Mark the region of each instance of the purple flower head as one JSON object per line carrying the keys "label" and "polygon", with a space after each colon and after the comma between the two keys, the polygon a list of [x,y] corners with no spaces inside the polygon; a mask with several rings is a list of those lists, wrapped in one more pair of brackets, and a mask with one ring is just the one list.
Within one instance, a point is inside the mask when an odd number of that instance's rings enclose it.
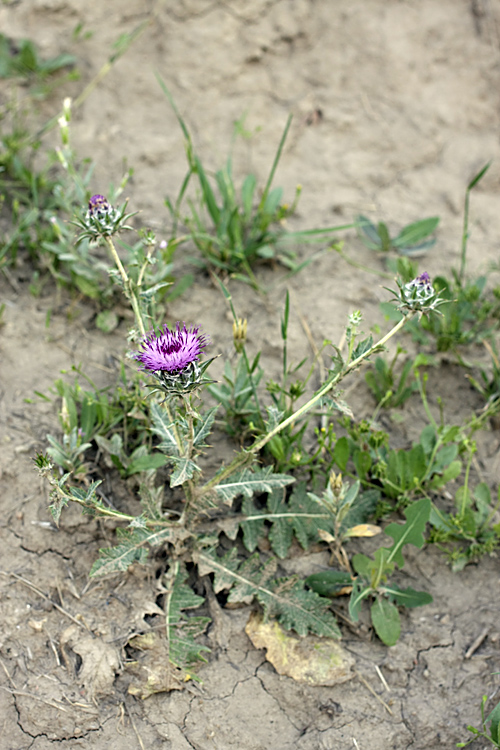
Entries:
{"label": "purple flower head", "polygon": [[171,330],[165,325],[160,333],[151,332],[141,341],[142,350],[131,355],[142,364],[141,369],[146,371],[175,373],[181,372],[198,361],[202,351],[208,343],[207,338],[199,332],[199,327],[188,327],[177,322],[175,330]]}
{"label": "purple flower head", "polygon": [[106,198],[102,195],[96,194],[91,197],[89,201],[88,208],[89,213],[91,217],[99,218],[111,212],[112,208],[110,204]]}

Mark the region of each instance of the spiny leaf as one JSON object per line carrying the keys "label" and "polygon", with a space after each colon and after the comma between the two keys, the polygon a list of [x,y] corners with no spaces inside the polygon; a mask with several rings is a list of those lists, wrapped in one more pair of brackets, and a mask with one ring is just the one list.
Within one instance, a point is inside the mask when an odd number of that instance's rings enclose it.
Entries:
{"label": "spiny leaf", "polygon": [[162,516],[162,503],[164,491],[163,485],[156,487],[154,485],[153,479],[148,476],[145,481],[140,484],[139,491],[141,505],[144,513],[147,518],[153,520],[159,520]]}
{"label": "spiny leaf", "polygon": [[199,448],[203,446],[205,439],[210,432],[219,406],[216,406],[206,412],[202,417],[200,421],[196,423],[194,433],[193,445]]}
{"label": "spiny leaf", "polygon": [[148,554],[148,547],[153,547],[176,538],[180,530],[169,527],[159,530],[152,530],[145,528],[123,529],[117,528],[117,536],[120,542],[116,547],[100,549],[100,556],[93,565],[90,572],[90,577],[104,576],[113,573],[126,571],[134,562],[144,563]]}
{"label": "spiny leaf", "polygon": [[271,466],[266,468],[253,471],[248,468],[234,474],[216,486],[215,490],[219,498],[226,504],[231,505],[232,501],[239,495],[250,497],[257,492],[264,493],[268,493],[279,487],[284,487],[295,481],[293,477],[283,474],[273,473]]}
{"label": "spiny leaf", "polygon": [[257,553],[240,565],[234,549],[222,558],[217,557],[215,548],[195,555],[201,573],[213,571],[216,575],[214,586],[219,590],[223,582],[225,588],[236,587],[230,594],[231,601],[249,601],[252,596],[263,606],[265,617],[276,617],[286,628],[295,630],[300,636],[311,632],[324,636],[340,638],[340,632],[333,616],[329,610],[329,601],[304,588],[304,583],[293,578],[285,579],[273,579],[277,563],[272,558],[263,566]]}
{"label": "spiny leaf", "polygon": [[266,514],[258,513],[251,498],[244,498],[242,505],[242,513],[245,517],[240,521],[240,525],[243,532],[243,542],[246,549],[250,552],[254,552],[257,546],[259,539],[265,534],[265,524]]}
{"label": "spiny leaf", "polygon": [[291,545],[293,537],[293,529],[292,520],[290,516],[290,510],[285,501],[285,494],[283,490],[277,490],[269,494],[267,503],[270,513],[275,514],[271,528],[269,532],[269,540],[274,553],[281,559],[285,558]]}
{"label": "spiny leaf", "polygon": [[204,602],[204,598],[195,594],[189,586],[185,584],[187,574],[184,568],[177,561],[172,567],[167,578],[167,591],[165,600],[166,640],[169,659],[174,665],[184,669],[192,663],[200,660],[204,661],[203,652],[209,652],[209,648],[198,643],[193,639],[204,631],[211,620],[207,617],[183,617],[183,610],[199,608]]}
{"label": "spiny leaf", "polygon": [[175,466],[175,469],[170,478],[170,486],[171,488],[182,485],[183,483],[192,478],[195,473],[200,471],[199,467],[197,466],[195,462],[185,457],[180,458],[171,458]]}
{"label": "spiny leaf", "polygon": [[179,447],[175,438],[174,424],[171,423],[165,410],[161,409],[157,403],[152,403],[151,408],[151,414],[153,422],[152,431],[160,437],[161,441],[158,447],[168,456],[179,456]]}
{"label": "spiny leaf", "polygon": [[324,510],[320,505],[311,498],[307,492],[304,484],[298,484],[294,489],[290,498],[289,505],[289,510],[295,535],[303,548],[306,549],[312,544],[319,540],[318,530],[321,529],[334,534],[334,520],[332,515]]}
{"label": "spiny leaf", "polygon": [[320,540],[319,530],[333,532],[334,521],[331,514],[327,511],[306,492],[304,485],[298,485],[288,501],[284,489],[280,488],[269,493],[267,503],[267,512],[256,508],[250,500],[245,500],[242,507],[242,512],[246,517],[239,522],[243,531],[245,547],[251,552],[255,550],[259,538],[264,534],[266,522],[270,524],[269,537],[273,551],[281,560],[285,558],[291,545],[294,533],[302,546],[306,549],[312,544]]}

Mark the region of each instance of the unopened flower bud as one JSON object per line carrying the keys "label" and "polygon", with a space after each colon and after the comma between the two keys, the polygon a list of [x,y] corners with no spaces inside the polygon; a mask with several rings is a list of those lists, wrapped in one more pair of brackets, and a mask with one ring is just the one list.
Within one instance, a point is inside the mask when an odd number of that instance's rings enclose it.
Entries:
{"label": "unopened flower bud", "polygon": [[247,319],[238,318],[238,320],[233,322],[233,341],[235,348],[238,353],[242,352],[246,341],[247,335]]}
{"label": "unopened flower bud", "polygon": [[389,289],[399,302],[398,309],[417,312],[421,314],[435,309],[446,301],[439,297],[439,293],[435,290],[431,282],[428,272],[424,272],[410,282],[403,284],[400,280],[396,280],[399,290],[399,294]]}
{"label": "unopened flower bud", "polygon": [[72,222],[82,230],[79,239],[87,238],[96,240],[101,237],[112,236],[122,229],[131,229],[125,223],[134,213],[125,214],[126,203],[119,209],[114,208],[109,202],[105,196],[98,194],[94,194],[89,200],[87,212],[83,220],[79,220]]}
{"label": "unopened flower bud", "polygon": [[343,483],[342,476],[340,472],[337,476],[334,471],[331,471],[329,479],[329,484],[332,491],[334,495],[339,496],[341,492],[343,487]]}

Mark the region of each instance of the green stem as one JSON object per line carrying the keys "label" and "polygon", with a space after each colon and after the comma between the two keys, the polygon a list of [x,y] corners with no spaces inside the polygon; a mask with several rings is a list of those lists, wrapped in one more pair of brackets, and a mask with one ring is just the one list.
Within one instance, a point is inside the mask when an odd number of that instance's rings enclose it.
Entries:
{"label": "green stem", "polygon": [[308,411],[322,398],[342,379],[350,372],[358,367],[364,360],[369,358],[374,351],[385,345],[385,343],[401,329],[410,315],[406,315],[379,341],[375,344],[367,351],[348,364],[345,369],[336,375],[333,379],[329,381],[307,402],[289,417],[279,424],[270,432],[259,440],[249,449],[251,453],[257,453],[277,434],[290,424],[296,421],[304,414]]}
{"label": "green stem", "polygon": [[370,267],[353,260],[346,254],[338,244],[334,243],[331,247],[350,265],[353,267],[392,281],[394,279],[394,275],[387,272],[382,271]]}
{"label": "green stem", "polygon": [[146,332],[137,297],[132,287],[132,282],[127,274],[115,247],[115,246],[110,236],[106,236],[104,238],[114,260],[122,279],[126,296],[127,296],[131,303],[138,327],[142,336],[146,337]]}
{"label": "green stem", "polygon": [[469,209],[470,190],[467,189],[464,205],[464,215],[462,239],[461,252],[461,259],[459,277],[460,286],[463,286],[465,274],[467,246],[469,235],[468,225]]}
{"label": "green stem", "polygon": [[273,437],[299,418],[308,411],[336,385],[343,377],[356,368],[376,350],[385,345],[388,340],[395,335],[414,314],[410,312],[406,315],[377,343],[346,366],[343,370],[330,380],[304,405],[247,449],[240,452],[227,467],[217,474],[201,488],[201,494],[212,488],[231,475],[238,469],[251,461]]}
{"label": "green stem", "polygon": [[464,518],[468,502],[468,491],[469,477],[473,454],[473,450],[469,447],[469,457],[467,463],[465,474],[463,489],[463,493],[459,516],[460,518]]}
{"label": "green stem", "polygon": [[[130,523],[137,521],[136,516],[129,515],[109,508],[97,507],[93,504],[82,501],[72,495],[65,494],[64,496],[70,501],[78,503],[83,507],[90,510],[98,516],[112,518]],[[149,526],[154,527],[164,527],[173,526],[172,521],[159,520],[145,519],[145,523]]]}

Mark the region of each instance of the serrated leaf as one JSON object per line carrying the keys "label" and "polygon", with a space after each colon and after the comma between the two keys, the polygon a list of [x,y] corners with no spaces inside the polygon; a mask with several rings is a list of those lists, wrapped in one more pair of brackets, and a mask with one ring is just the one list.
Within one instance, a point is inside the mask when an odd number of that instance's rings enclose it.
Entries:
{"label": "serrated leaf", "polygon": [[394,646],[399,638],[401,631],[401,625],[399,613],[397,607],[385,598],[379,596],[372,605],[371,610],[371,618],[375,631],[384,644],[388,646]]}
{"label": "serrated leaf", "polygon": [[175,538],[178,531],[171,528],[166,528],[159,530],[153,530],[141,528],[129,529],[118,528],[116,533],[120,543],[115,547],[99,549],[100,556],[91,568],[90,577],[102,576],[127,570],[135,562],[144,563],[148,555],[148,548],[156,546]]}
{"label": "serrated leaf", "polygon": [[321,529],[330,533],[335,533],[334,519],[331,513],[325,512],[324,508],[307,493],[305,485],[301,483],[296,486],[293,491],[289,501],[289,510],[294,532],[299,542],[304,549],[308,549],[311,544],[317,542],[320,538],[318,532]]}
{"label": "serrated leaf", "polygon": [[258,540],[263,536],[265,528],[265,521],[261,514],[257,511],[251,498],[244,498],[242,505],[242,514],[247,517],[241,520],[240,524],[243,534],[243,542],[246,549],[250,552],[254,552],[257,546]]}
{"label": "serrated leaf", "polygon": [[271,466],[266,468],[253,471],[249,469],[245,469],[232,475],[227,479],[216,485],[215,490],[220,500],[227,505],[231,505],[233,500],[239,495],[246,497],[252,497],[256,492],[267,493],[271,492],[275,489],[284,487],[295,481],[293,477],[284,474],[274,473]]}
{"label": "serrated leaf", "polygon": [[170,487],[172,488],[183,484],[194,476],[195,473],[201,471],[195,462],[185,457],[177,458],[171,458],[171,459],[174,464],[175,468],[170,477]]}
{"label": "serrated leaf", "polygon": [[351,362],[357,359],[363,355],[371,349],[373,345],[373,336],[370,334],[367,338],[358,343],[352,354]]}
{"label": "serrated leaf", "polygon": [[153,402],[151,405],[151,415],[153,423],[151,430],[160,437],[161,441],[158,447],[169,457],[174,457],[179,456],[179,447],[175,438],[174,424],[168,419],[168,415],[165,410],[160,408],[158,404]]}
{"label": "serrated leaf", "polygon": [[257,552],[249,558],[241,563],[238,568],[238,579],[234,580],[228,598],[228,602],[233,603],[238,603],[249,604],[253,601],[254,597],[258,597],[258,591],[266,591],[265,587],[271,583],[271,579],[275,576],[277,568],[277,562],[274,558],[270,558],[266,561],[262,562],[259,554]]}
{"label": "serrated leaf", "polygon": [[164,490],[163,484],[157,487],[154,486],[152,477],[148,476],[146,480],[140,484],[139,491],[140,501],[145,515],[148,519],[155,520],[159,520],[162,516],[162,505]]}
{"label": "serrated leaf", "polygon": [[291,545],[294,532],[292,510],[285,501],[285,494],[283,490],[276,490],[269,494],[267,504],[269,512],[275,515],[269,533],[269,539],[273,552],[281,559],[285,558]]}
{"label": "serrated leaf", "polygon": [[68,498],[63,496],[54,494],[52,497],[52,502],[49,506],[49,509],[55,524],[58,528],[62,509],[68,505]]}
{"label": "serrated leaf", "polygon": [[203,446],[205,439],[210,433],[217,411],[219,407],[217,406],[209,410],[204,414],[199,422],[196,422],[194,432],[193,445],[199,448]]}
{"label": "serrated leaf", "polygon": [[210,621],[209,617],[187,617],[183,615],[183,610],[196,609],[204,603],[204,597],[196,595],[189,586],[185,584],[187,573],[177,561],[165,579],[167,589],[164,606],[166,629],[166,641],[169,660],[175,665],[184,669],[194,662],[201,660],[205,661],[202,654],[211,650],[209,648],[198,643],[194,639],[205,630]]}
{"label": "serrated leaf", "polygon": [[230,601],[249,601],[252,596],[262,605],[265,617],[276,617],[288,629],[294,629],[300,636],[310,632],[325,636],[336,638],[340,637],[340,632],[333,616],[329,609],[329,601],[320,597],[315,592],[304,589],[304,583],[295,579],[274,579],[277,562],[271,558],[263,566],[257,553],[239,566],[233,550],[223,558],[218,558],[214,549],[203,553],[197,552],[194,559],[203,570],[210,570],[216,573],[216,580],[221,579],[235,586],[235,593],[230,592]]}
{"label": "serrated leaf", "polygon": [[384,532],[394,540],[394,544],[391,546],[388,561],[393,560],[400,568],[404,566],[404,559],[401,552],[402,548],[405,544],[412,544],[418,548],[422,548],[425,542],[424,535],[425,528],[430,516],[431,506],[431,502],[429,498],[424,498],[415,502],[404,511],[407,520],[405,524],[392,523],[385,528]]}

